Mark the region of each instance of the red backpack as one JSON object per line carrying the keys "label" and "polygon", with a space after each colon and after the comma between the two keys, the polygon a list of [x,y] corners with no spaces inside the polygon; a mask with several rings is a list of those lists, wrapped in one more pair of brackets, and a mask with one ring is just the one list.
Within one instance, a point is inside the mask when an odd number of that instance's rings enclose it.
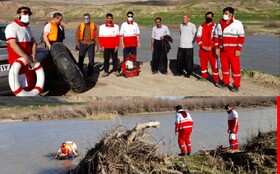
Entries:
{"label": "red backpack", "polygon": [[138,76],[140,71],[140,67],[136,60],[136,56],[131,54],[129,54],[121,64],[121,72],[124,76],[128,78],[129,77],[131,77]]}

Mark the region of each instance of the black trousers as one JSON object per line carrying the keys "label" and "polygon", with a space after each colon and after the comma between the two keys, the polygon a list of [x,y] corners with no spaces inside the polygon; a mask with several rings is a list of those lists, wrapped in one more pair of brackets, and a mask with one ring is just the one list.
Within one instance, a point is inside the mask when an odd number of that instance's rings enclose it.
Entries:
{"label": "black trousers", "polygon": [[162,73],[167,73],[167,53],[164,52],[162,46],[162,41],[160,40],[154,40],[154,46],[153,44],[154,50],[152,57],[152,72],[156,72],[160,71]]}
{"label": "black trousers", "polygon": [[95,44],[92,44],[88,45],[80,43],[79,58],[78,65],[81,71],[83,72],[83,65],[86,54],[87,52],[88,54],[89,61],[88,66],[88,71],[90,71],[94,68],[92,68],[94,65],[94,54]]}
{"label": "black trousers", "polygon": [[179,46],[177,54],[177,70],[178,74],[183,74],[183,70],[185,70],[187,73],[187,75],[191,75],[193,71],[194,62],[193,57],[193,53],[194,49],[192,48],[180,48]]}
{"label": "black trousers", "polygon": [[104,59],[104,72],[109,73],[109,69],[110,57],[112,57],[113,65],[113,70],[114,72],[117,71],[118,63],[118,52],[114,50],[116,49],[114,48],[105,48],[103,53]]}

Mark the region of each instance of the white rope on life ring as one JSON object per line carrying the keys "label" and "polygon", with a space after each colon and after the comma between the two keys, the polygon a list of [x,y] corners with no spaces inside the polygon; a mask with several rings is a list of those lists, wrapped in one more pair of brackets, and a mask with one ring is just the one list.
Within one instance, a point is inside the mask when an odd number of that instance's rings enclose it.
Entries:
{"label": "white rope on life ring", "polygon": [[39,62],[36,62],[33,69],[35,72],[37,77],[37,81],[35,87],[30,91],[26,91],[20,86],[18,78],[19,71],[24,64],[23,61],[25,59],[21,58],[18,58],[13,64],[10,69],[9,74],[9,84],[11,89],[16,96],[35,96],[39,94],[42,90],[44,85],[45,77],[45,75],[42,67]]}

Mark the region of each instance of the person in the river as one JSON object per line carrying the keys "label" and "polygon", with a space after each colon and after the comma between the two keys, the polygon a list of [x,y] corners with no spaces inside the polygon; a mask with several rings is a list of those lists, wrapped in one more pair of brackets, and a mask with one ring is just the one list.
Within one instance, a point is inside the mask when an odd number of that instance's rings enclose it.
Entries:
{"label": "person in the river", "polygon": [[59,159],[60,161],[60,159],[71,158],[75,156],[75,154],[72,149],[68,146],[67,147],[66,142],[63,142],[61,146],[58,150],[56,154],[55,159]]}

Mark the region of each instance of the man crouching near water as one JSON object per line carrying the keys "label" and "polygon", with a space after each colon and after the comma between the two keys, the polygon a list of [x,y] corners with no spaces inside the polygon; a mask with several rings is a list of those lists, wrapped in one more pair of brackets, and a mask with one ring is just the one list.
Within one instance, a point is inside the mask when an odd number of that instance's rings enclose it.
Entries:
{"label": "man crouching near water", "polygon": [[59,159],[57,160],[63,159],[75,157],[75,151],[73,151],[70,147],[66,145],[66,142],[63,142],[60,148],[59,148],[55,157],[55,159]]}
{"label": "man crouching near water", "polygon": [[[180,152],[179,156],[185,156],[186,154],[189,156],[191,152],[191,139],[190,141],[192,131],[193,123],[193,121],[189,113],[188,113],[184,110],[183,109],[181,105],[177,105],[179,106],[176,106],[176,115],[175,128],[175,132],[177,136],[178,134],[178,143],[181,150],[181,154]],[[187,147],[187,148],[185,147],[186,145]]]}
{"label": "man crouching near water", "polygon": [[239,127],[238,120],[238,114],[230,105],[226,105],[225,108],[225,109],[228,114],[228,127],[229,139],[230,149],[233,150],[239,150],[238,140],[237,135]]}

